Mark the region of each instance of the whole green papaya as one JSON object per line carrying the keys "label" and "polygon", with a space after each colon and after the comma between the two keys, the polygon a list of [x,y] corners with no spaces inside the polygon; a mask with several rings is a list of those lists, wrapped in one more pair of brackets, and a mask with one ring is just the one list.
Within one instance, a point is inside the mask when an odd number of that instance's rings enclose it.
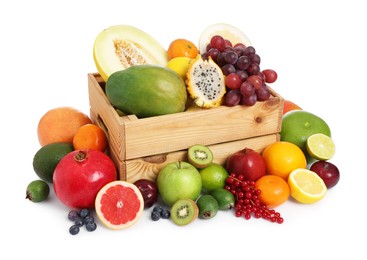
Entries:
{"label": "whole green papaya", "polygon": [[156,65],[136,65],[126,69],[114,72],[109,77],[107,81],[105,90],[108,98],[112,105],[127,115],[134,114],[139,118],[149,117],[175,113],[184,111],[187,99],[187,93],[186,86],[183,80],[177,73],[170,69]]}

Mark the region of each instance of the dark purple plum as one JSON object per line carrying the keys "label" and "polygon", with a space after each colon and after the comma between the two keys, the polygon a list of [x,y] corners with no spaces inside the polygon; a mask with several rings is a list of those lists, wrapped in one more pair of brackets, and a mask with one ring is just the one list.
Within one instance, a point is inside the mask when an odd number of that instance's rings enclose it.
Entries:
{"label": "dark purple plum", "polygon": [[143,197],[144,201],[144,208],[149,208],[157,202],[158,196],[158,191],[156,183],[154,181],[146,179],[140,179],[134,182],[134,183],[140,191]]}
{"label": "dark purple plum", "polygon": [[324,161],[317,161],[311,165],[310,170],[318,174],[323,180],[328,189],[332,188],[334,186],[338,183],[340,178],[340,174],[339,169],[335,165],[330,162]]}

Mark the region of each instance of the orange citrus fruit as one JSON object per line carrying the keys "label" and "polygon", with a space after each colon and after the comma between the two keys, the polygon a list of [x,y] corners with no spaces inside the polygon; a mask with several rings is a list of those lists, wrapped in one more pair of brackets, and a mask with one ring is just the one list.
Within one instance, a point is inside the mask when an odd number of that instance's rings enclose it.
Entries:
{"label": "orange citrus fruit", "polygon": [[113,229],[123,229],[131,226],[137,222],[142,215],[144,208],[144,201],[141,192],[134,184],[121,180],[117,180],[104,185],[97,194],[95,201],[95,208],[97,216],[102,223],[107,227]]}
{"label": "orange citrus fruit", "polygon": [[169,61],[170,60],[176,57],[187,57],[192,59],[196,58],[199,53],[199,51],[196,45],[190,41],[186,39],[174,39],[170,44],[167,51],[168,57]]}
{"label": "orange citrus fruit", "polygon": [[288,182],[290,189],[290,194],[293,198],[299,202],[304,203],[314,203],[322,199],[326,194],[327,188],[324,182],[320,176],[316,173],[307,169],[294,169],[289,176]]}
{"label": "orange citrus fruit", "polygon": [[91,149],[98,150],[103,152],[106,150],[108,142],[107,137],[104,131],[98,126],[94,124],[87,124],[80,127],[75,134],[73,138],[73,145],[75,150],[87,149]]}
{"label": "orange citrus fruit", "polygon": [[283,115],[290,111],[297,110],[302,110],[302,108],[293,102],[288,100],[284,100]]}
{"label": "orange citrus fruit", "polygon": [[82,112],[74,108],[70,107],[58,107],[48,111],[43,115],[39,121],[37,128],[37,133],[39,142],[41,146],[56,142],[63,142],[72,143],[74,135],[79,128],[83,125],[90,123],[92,123],[90,118]]}
{"label": "orange citrus fruit", "polygon": [[296,145],[290,142],[282,141],[277,141],[267,146],[262,153],[262,155],[266,163],[267,170],[268,174],[279,176],[286,180],[291,172],[295,169],[300,168],[307,168],[307,163],[306,158],[304,154],[300,148]]}
{"label": "orange citrus fruit", "polygon": [[258,179],[255,183],[255,187],[261,191],[259,197],[260,201],[270,208],[274,208],[282,204],[288,200],[290,193],[289,184],[283,178],[275,175],[265,175]]}

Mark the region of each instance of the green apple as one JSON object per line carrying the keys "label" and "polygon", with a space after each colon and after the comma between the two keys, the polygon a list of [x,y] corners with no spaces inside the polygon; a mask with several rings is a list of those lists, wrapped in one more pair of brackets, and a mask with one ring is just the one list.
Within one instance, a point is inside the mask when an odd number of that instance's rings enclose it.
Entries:
{"label": "green apple", "polygon": [[166,205],[171,206],[179,199],[191,199],[195,201],[201,193],[202,187],[202,182],[200,174],[198,170],[194,166],[187,162],[179,161],[169,163],[162,168],[158,174],[157,180],[157,184],[158,190],[162,200]]}

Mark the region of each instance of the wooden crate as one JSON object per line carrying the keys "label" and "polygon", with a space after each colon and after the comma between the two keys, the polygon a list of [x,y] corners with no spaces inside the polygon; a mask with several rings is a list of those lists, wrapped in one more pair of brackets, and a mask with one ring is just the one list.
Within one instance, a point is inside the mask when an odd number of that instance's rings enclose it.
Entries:
{"label": "wooden crate", "polygon": [[199,109],[172,114],[140,119],[134,115],[120,116],[109,101],[104,91],[105,83],[98,73],[89,73],[88,78],[88,86],[90,106],[90,113],[92,121],[102,127],[107,134],[109,143],[109,154],[116,164],[121,179],[133,182],[140,178],[155,179],[162,166],[169,162],[177,160],[186,160],[186,150],[190,145],[201,144],[209,146],[213,151],[216,162],[223,164],[227,156],[248,146],[260,152],[269,144],[278,140],[281,127],[281,122],[284,99],[272,89],[272,96],[269,100],[257,103],[252,107],[240,106],[230,107],[222,106],[210,109]]}

